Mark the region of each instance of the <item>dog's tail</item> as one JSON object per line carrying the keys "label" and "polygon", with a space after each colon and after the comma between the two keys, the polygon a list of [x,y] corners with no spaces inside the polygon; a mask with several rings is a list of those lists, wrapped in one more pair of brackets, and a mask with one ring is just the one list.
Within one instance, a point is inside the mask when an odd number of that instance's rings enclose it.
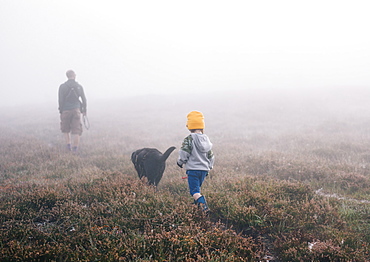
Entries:
{"label": "dog's tail", "polygon": [[166,161],[169,156],[169,155],[177,148],[173,146],[169,148],[163,153],[163,156],[162,154],[161,159],[162,161]]}

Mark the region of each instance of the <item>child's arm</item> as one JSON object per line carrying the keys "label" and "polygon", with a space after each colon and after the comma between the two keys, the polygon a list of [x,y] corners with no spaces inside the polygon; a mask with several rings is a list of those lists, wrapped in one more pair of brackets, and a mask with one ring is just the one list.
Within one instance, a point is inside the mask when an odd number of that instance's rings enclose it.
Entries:
{"label": "child's arm", "polygon": [[212,150],[210,150],[209,152],[208,150],[207,157],[210,161],[209,168],[212,169],[213,169],[214,163],[215,158]]}
{"label": "child's arm", "polygon": [[179,157],[177,161],[177,165],[182,168],[183,164],[186,164],[190,156],[192,149],[192,138],[190,134],[189,136],[185,138],[179,151]]}

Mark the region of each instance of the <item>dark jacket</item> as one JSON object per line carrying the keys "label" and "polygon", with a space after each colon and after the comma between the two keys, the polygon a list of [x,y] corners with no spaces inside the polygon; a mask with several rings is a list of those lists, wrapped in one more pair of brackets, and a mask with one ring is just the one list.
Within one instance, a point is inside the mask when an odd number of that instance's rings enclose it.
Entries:
{"label": "dark jacket", "polygon": [[62,113],[62,111],[69,110],[77,108],[81,108],[80,109],[82,113],[86,113],[87,107],[87,103],[83,88],[80,84],[78,84],[74,79],[70,79],[64,83],[60,85],[59,90],[58,96],[59,104],[59,112]]}

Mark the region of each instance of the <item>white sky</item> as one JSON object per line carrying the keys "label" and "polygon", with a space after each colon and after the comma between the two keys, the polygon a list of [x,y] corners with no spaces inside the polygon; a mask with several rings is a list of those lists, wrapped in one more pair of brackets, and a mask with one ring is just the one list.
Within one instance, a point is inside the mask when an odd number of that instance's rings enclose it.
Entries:
{"label": "white sky", "polygon": [[370,87],[370,18],[368,1],[315,1],[287,0],[261,1],[176,1],[152,0],[148,1],[40,0],[0,0],[0,35],[1,39],[0,58],[0,105],[16,103],[21,104],[28,100],[36,102],[51,101],[56,103],[58,86],[66,80],[65,73],[66,69],[74,69],[77,74],[77,81],[83,85],[88,100],[154,93],[158,94],[179,93],[190,95],[194,92],[267,87],[272,88],[287,88],[358,87]]}

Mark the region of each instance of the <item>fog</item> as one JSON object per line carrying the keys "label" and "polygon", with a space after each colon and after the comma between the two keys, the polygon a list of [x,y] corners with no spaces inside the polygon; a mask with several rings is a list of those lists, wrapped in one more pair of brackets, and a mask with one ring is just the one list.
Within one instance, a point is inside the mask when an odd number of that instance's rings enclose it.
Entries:
{"label": "fog", "polygon": [[39,104],[46,103],[57,104],[57,91],[60,84],[66,80],[65,73],[69,68],[75,70],[78,82],[83,85],[89,102],[103,101],[112,98],[126,98],[131,96],[181,94],[187,99],[194,93],[226,92],[250,89],[289,89],[295,91],[328,88],[359,88],[366,89],[370,87],[370,36],[367,31],[370,20],[365,1],[154,1],[61,1],[39,0],[32,1],[12,0],[2,0],[0,12],[1,57],[0,106]]}

